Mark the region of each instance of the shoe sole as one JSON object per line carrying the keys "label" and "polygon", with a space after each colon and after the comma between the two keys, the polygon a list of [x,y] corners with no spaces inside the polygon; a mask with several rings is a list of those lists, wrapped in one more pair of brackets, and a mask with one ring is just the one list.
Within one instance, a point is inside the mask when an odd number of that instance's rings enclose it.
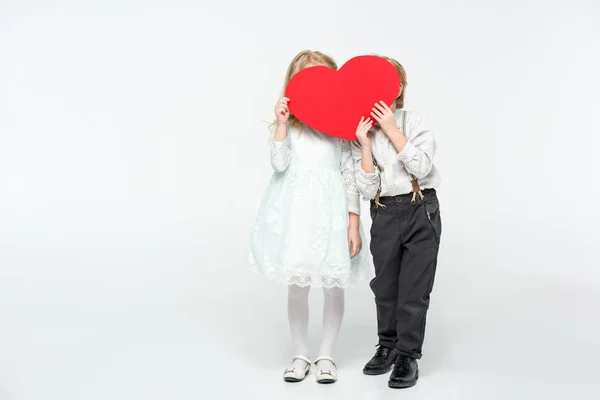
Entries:
{"label": "shoe sole", "polygon": [[283,378],[285,382],[294,383],[300,382],[305,379],[292,378],[290,377],[285,377]]}
{"label": "shoe sole", "polygon": [[334,379],[323,379],[321,380],[317,380],[317,383],[322,384],[331,384],[336,382],[336,380]]}
{"label": "shoe sole", "polygon": [[285,382],[294,383],[300,382],[304,380],[308,375],[310,370],[309,371],[308,370],[303,378],[289,377],[283,377],[283,379]]}
{"label": "shoe sole", "polygon": [[391,364],[391,365],[383,369],[376,370],[370,369],[363,369],[363,374],[368,375],[374,376],[376,375],[380,375],[388,373],[393,369],[394,365],[395,364]]}
{"label": "shoe sole", "polygon": [[397,383],[390,381],[388,381],[388,385],[390,388],[397,389],[403,389],[412,387],[416,385],[417,381],[419,378],[418,371],[417,373],[414,381],[403,383]]}

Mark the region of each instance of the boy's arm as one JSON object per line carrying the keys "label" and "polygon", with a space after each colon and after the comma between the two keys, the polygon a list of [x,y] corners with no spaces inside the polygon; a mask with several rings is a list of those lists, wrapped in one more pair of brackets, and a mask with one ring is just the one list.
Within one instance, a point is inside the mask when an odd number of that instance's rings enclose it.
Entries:
{"label": "boy's arm", "polygon": [[375,198],[380,186],[380,174],[378,168],[374,165],[372,152],[370,147],[363,147],[356,141],[351,143],[351,150],[354,165],[357,187],[364,198],[370,200]]}
{"label": "boy's arm", "polygon": [[[407,132],[391,132],[388,136],[391,141],[398,152],[396,159],[404,164],[406,170],[418,179],[426,177],[431,171],[433,167],[433,160],[437,146],[433,133],[427,127],[423,117],[420,116],[407,119]],[[410,136],[410,140],[406,139]]]}

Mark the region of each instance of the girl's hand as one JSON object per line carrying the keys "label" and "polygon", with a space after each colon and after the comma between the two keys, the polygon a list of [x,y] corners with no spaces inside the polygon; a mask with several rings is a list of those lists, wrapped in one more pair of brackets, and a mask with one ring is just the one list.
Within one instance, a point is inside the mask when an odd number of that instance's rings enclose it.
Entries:
{"label": "girl's hand", "polygon": [[380,126],[384,133],[388,136],[395,131],[399,130],[398,129],[395,116],[393,111],[382,101],[375,104],[370,114]]}
{"label": "girl's hand", "polygon": [[285,97],[282,97],[276,104],[274,110],[277,119],[279,124],[287,124],[288,119],[290,114],[288,106],[289,98]]}
{"label": "girl's hand", "polygon": [[372,128],[373,124],[372,120],[367,118],[361,117],[360,121],[357,128],[356,133],[357,138],[362,147],[369,148],[371,147],[371,139],[369,136],[369,130]]}
{"label": "girl's hand", "polygon": [[351,252],[350,257],[353,258],[358,255],[362,248],[362,240],[360,236],[359,230],[358,228],[350,227],[348,234],[348,240],[349,248]]}

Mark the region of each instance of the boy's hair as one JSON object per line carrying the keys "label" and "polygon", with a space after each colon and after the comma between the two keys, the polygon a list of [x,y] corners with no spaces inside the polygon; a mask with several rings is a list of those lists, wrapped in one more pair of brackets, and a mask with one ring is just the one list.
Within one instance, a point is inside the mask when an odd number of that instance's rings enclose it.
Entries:
{"label": "boy's hair", "polygon": [[[305,50],[297,54],[290,63],[285,76],[282,94],[284,96],[288,85],[293,76],[305,68],[310,64],[322,64],[336,70],[339,68],[333,58],[319,51]],[[288,125],[300,130],[301,130],[301,126],[299,120],[291,114],[289,115]],[[276,125],[278,120],[275,120],[272,125]]]}
{"label": "boy's hair", "polygon": [[397,109],[401,109],[404,108],[404,99],[407,86],[407,77],[406,72],[403,66],[396,60],[392,58],[384,56],[380,56],[384,59],[390,62],[396,69],[400,76],[401,83],[403,88],[402,92],[399,97],[395,100]]}

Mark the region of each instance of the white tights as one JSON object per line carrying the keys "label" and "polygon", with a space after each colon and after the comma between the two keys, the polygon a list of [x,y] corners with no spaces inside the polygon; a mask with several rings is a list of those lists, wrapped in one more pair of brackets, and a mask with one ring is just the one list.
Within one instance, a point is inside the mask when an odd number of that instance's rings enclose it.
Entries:
{"label": "white tights", "polygon": [[[295,285],[290,285],[288,288],[288,316],[294,349],[294,355],[300,355],[309,356],[308,345],[308,333],[309,311],[308,296],[310,291],[310,287],[302,287]],[[341,327],[344,311],[344,289],[335,287],[330,289],[324,289],[323,326],[322,337],[319,352],[319,356],[327,356],[332,357],[333,348]],[[319,369],[326,370],[333,367],[329,361],[325,360],[319,363]],[[293,365],[294,367],[303,368],[306,364],[300,360],[295,360]]]}

